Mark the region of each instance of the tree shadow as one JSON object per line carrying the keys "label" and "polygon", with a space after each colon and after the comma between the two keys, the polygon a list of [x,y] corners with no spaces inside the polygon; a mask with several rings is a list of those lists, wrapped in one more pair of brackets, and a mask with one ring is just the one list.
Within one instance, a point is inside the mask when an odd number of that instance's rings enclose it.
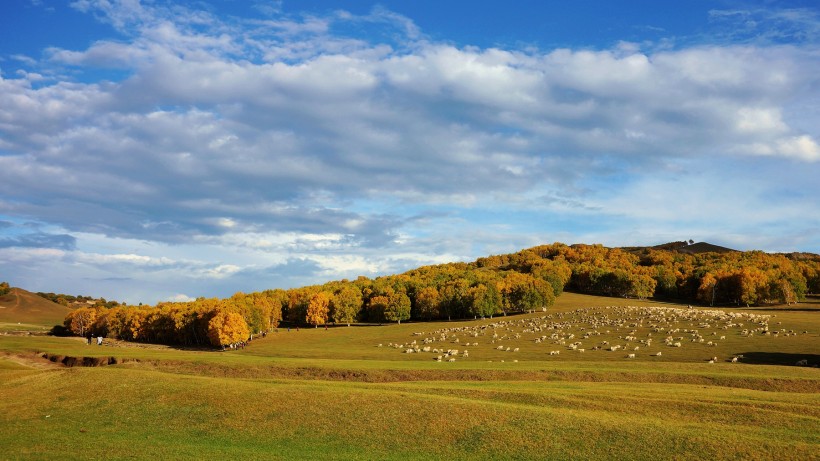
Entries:
{"label": "tree shadow", "polygon": [[745,352],[737,355],[742,357],[741,362],[748,364],[775,365],[798,366],[803,366],[816,367],[820,366],[820,354],[807,354],[791,353],[769,352]]}

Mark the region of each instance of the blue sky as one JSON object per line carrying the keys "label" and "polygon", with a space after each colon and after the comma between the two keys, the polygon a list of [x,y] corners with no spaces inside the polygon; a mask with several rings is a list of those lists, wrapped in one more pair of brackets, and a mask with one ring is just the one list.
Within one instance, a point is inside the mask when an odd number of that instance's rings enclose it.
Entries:
{"label": "blue sky", "polygon": [[812,2],[708,1],[551,2],[313,1],[15,0],[0,3],[0,279],[30,290],[94,295],[133,303],[215,296],[401,272],[419,266],[509,252],[544,243],[601,243],[611,246],[651,245],[690,238],[744,250],[820,252],[820,10]]}

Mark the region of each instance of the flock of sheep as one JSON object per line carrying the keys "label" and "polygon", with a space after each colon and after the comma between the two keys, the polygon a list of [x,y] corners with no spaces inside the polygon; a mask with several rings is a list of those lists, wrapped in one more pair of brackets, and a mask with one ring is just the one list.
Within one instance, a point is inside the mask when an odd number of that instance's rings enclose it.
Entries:
{"label": "flock of sheep", "polygon": [[[714,363],[719,361],[718,357],[705,351],[717,346],[729,336],[748,337],[761,335],[771,337],[796,335],[793,330],[771,329],[769,324],[771,316],[706,309],[626,306],[622,307],[607,306],[534,317],[502,320],[480,325],[445,328],[429,332],[416,332],[411,342],[387,344],[388,346],[409,354],[431,353],[434,360],[452,362],[470,357],[470,349],[476,353],[473,357],[489,356],[498,357],[498,352],[516,353],[529,345],[544,349],[543,356],[557,356],[563,353],[606,352],[627,359],[634,359],[642,355],[661,357],[663,348],[683,348],[696,347],[703,352],[703,362]],[[736,363],[744,358],[738,355],[725,358],[726,362]]]}

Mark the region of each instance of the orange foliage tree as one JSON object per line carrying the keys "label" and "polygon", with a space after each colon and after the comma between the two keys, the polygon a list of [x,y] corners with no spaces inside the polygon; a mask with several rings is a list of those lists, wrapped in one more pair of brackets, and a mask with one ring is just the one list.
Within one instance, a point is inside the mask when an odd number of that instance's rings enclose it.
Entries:
{"label": "orange foliage tree", "polygon": [[319,325],[323,325],[327,323],[330,303],[330,296],[325,292],[319,292],[310,297],[306,314],[306,322],[318,328]]}
{"label": "orange foliage tree", "polygon": [[249,336],[249,331],[248,326],[244,318],[239,314],[234,312],[218,311],[210,321],[208,325],[208,337],[211,343],[215,346],[224,346],[246,340]]}
{"label": "orange foliage tree", "polygon": [[66,327],[73,333],[80,336],[84,336],[91,331],[90,330],[97,316],[96,309],[86,307],[82,308],[79,308],[69,313],[64,322]]}

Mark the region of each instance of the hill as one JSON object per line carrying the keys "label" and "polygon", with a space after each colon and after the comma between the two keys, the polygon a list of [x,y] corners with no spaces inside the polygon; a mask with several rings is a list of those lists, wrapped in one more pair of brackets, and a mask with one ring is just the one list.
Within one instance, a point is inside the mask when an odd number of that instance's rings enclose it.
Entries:
{"label": "hill", "polygon": [[686,241],[679,241],[666,243],[649,247],[623,247],[622,250],[637,254],[647,249],[658,250],[662,250],[676,252],[691,254],[712,253],[717,253],[721,254],[733,252],[738,252],[736,250],[725,247],[704,242],[691,243]]}
{"label": "hill", "polygon": [[72,310],[64,306],[54,303],[35,294],[19,288],[11,288],[8,293],[0,297],[0,322],[11,323],[21,323],[51,326],[61,324],[66,315]]}

